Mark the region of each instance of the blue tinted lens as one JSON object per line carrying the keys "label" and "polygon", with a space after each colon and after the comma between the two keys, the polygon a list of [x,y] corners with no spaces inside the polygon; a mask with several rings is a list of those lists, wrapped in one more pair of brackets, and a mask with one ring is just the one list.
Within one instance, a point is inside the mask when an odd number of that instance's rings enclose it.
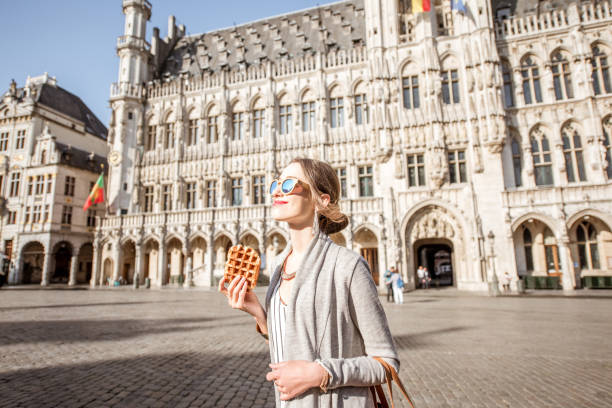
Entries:
{"label": "blue tinted lens", "polygon": [[294,188],[297,183],[297,180],[295,179],[288,179],[282,182],[281,189],[284,194],[287,194],[291,192]]}
{"label": "blue tinted lens", "polygon": [[276,190],[278,185],[278,181],[276,180],[275,180],[271,183],[270,188],[270,194],[273,195],[275,191]]}

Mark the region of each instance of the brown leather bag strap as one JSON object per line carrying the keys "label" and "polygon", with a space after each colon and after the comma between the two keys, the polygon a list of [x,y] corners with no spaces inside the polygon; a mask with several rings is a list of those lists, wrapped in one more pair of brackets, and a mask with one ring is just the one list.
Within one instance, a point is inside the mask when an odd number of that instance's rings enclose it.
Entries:
{"label": "brown leather bag strap", "polygon": [[379,357],[372,357],[375,359],[384,367],[386,375],[386,381],[389,391],[390,398],[391,402],[391,407],[394,408],[393,394],[392,391],[391,380],[395,381],[397,385],[406,399],[409,403],[412,408],[415,408],[397,373],[395,369],[386,362],[386,361]]}

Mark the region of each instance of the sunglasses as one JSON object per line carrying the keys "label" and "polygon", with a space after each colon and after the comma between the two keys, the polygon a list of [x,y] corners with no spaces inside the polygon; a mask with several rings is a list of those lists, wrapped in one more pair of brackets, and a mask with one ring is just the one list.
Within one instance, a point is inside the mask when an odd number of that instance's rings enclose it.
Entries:
{"label": "sunglasses", "polygon": [[273,195],[279,186],[280,184],[280,189],[282,194],[287,195],[291,193],[297,185],[301,185],[305,190],[308,190],[308,184],[296,178],[290,177],[283,180],[276,179],[271,182],[269,190],[269,194]]}

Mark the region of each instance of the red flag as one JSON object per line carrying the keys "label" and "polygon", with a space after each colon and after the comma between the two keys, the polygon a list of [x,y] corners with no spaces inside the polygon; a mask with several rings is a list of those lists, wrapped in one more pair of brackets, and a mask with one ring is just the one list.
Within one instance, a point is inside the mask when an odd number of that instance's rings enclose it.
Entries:
{"label": "red flag", "polygon": [[431,1],[429,0],[412,0],[412,14],[414,14],[422,12],[429,12],[431,9]]}
{"label": "red flag", "polygon": [[104,185],[103,172],[99,177],[97,181],[94,185],[83,207],[83,211],[87,211],[90,206],[104,201]]}

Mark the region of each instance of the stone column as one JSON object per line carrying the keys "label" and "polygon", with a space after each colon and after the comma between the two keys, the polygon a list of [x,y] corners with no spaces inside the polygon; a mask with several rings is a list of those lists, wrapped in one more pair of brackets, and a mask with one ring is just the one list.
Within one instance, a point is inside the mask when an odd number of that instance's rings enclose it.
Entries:
{"label": "stone column", "polygon": [[572,261],[570,256],[568,252],[568,246],[569,238],[565,237],[559,241],[558,248],[559,253],[560,251],[560,258],[562,265],[562,273],[561,280],[562,286],[564,291],[573,291],[575,287],[573,274]]}
{"label": "stone column", "polygon": [[50,273],[49,268],[50,256],[50,252],[46,251],[44,254],[43,268],[42,273],[41,286],[48,286],[50,281],[50,277],[49,275]]}
{"label": "stone column", "polygon": [[112,277],[113,283],[118,280],[120,275],[121,269],[121,245],[119,241],[117,241],[113,244],[114,246],[114,251],[113,275]]}
{"label": "stone column", "polygon": [[208,252],[207,264],[204,270],[204,277],[203,281],[207,283],[210,287],[214,286],[214,278],[213,274],[214,268],[214,242],[211,236],[208,241],[207,254]]}
{"label": "stone column", "polygon": [[75,286],[77,282],[77,276],[76,278],[77,272],[78,260],[78,256],[77,254],[73,254],[71,258],[70,270],[69,275],[69,286]]}
{"label": "stone column", "polygon": [[157,282],[158,287],[162,288],[163,284],[164,277],[166,270],[167,266],[166,255],[166,249],[165,244],[162,239],[159,245],[158,261]]}
{"label": "stone column", "polygon": [[138,241],[135,245],[134,278],[134,285],[137,286],[136,282],[138,282],[138,284],[141,284],[143,274],[142,273],[142,243]]}
{"label": "stone column", "polygon": [[100,244],[94,241],[93,246],[92,269],[92,274],[90,283],[90,287],[95,287],[98,285],[100,268],[100,259],[101,251]]}

